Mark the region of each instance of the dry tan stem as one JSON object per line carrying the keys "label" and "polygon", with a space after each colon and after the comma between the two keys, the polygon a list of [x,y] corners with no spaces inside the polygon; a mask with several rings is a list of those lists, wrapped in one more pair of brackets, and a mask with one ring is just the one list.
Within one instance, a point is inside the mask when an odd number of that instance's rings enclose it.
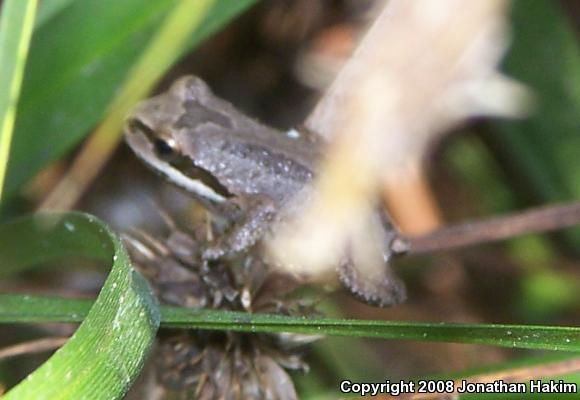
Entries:
{"label": "dry tan stem", "polygon": [[324,272],[336,262],[345,243],[361,230],[360,221],[369,220],[384,179],[397,180],[402,168],[415,168],[433,135],[439,134],[463,118],[483,113],[509,114],[519,110],[511,95],[520,93],[494,70],[505,48],[503,30],[506,0],[467,2],[460,0],[391,0],[374,23],[352,58],[307,121],[307,127],[331,139],[327,159],[323,161],[321,172],[311,204],[296,222],[281,229],[271,246],[272,253],[288,265],[304,267],[298,272],[315,274]]}
{"label": "dry tan stem", "polygon": [[410,254],[420,254],[446,250],[500,240],[526,234],[550,231],[580,224],[580,202],[574,203],[539,207],[521,212],[474,222],[448,226],[439,229],[427,234],[409,239],[411,244]]}
{"label": "dry tan stem", "polygon": [[[517,368],[485,374],[476,375],[455,381],[456,388],[461,386],[461,380],[465,380],[471,383],[492,383],[499,380],[509,383],[523,382],[555,376],[565,375],[575,373],[580,371],[580,358],[574,358],[568,360],[548,363],[527,367]],[[397,396],[387,395],[379,398],[383,399],[416,400],[433,400],[445,398],[458,398],[458,394],[449,394],[445,395],[440,393],[426,394],[412,393],[414,394],[404,394]]]}
{"label": "dry tan stem", "polygon": [[396,181],[390,181],[386,182],[383,192],[385,202],[391,216],[401,231],[407,235],[419,235],[434,231],[443,224],[443,216],[422,165],[416,164],[416,168],[406,168],[397,172],[392,172],[390,176],[397,177]]}
{"label": "dry tan stem", "polygon": [[40,210],[50,210],[54,209],[65,210],[72,208],[106,165],[120,141],[120,136],[114,137],[108,133],[103,134],[104,130],[99,128],[96,133],[90,136],[85,143],[80,153],[74,160],[67,173],[53,190],[49,194],[38,208]]}
{"label": "dry tan stem", "polygon": [[0,360],[25,354],[35,353],[53,350],[62,346],[70,338],[66,337],[56,337],[52,338],[47,338],[36,340],[26,342],[0,349]]}

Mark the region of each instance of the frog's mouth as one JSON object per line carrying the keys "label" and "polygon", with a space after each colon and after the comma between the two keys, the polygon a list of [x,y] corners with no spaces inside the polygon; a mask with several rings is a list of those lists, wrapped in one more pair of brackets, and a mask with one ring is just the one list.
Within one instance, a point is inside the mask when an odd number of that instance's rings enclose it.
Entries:
{"label": "frog's mouth", "polygon": [[152,169],[174,184],[195,195],[208,200],[220,203],[233,196],[228,191],[210,172],[195,166],[191,159],[176,152],[170,154],[168,144],[158,139],[153,131],[141,122],[137,123],[133,120],[127,123],[125,129],[125,141],[138,157],[142,160]]}

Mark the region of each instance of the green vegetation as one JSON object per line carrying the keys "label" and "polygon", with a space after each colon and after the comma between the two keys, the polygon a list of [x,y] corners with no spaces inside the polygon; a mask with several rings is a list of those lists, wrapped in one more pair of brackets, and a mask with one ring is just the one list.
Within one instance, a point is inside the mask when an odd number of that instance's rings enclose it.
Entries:
{"label": "green vegetation", "polygon": [[[102,152],[113,150],[125,111],[152,88],[180,57],[190,53],[196,46],[253,4],[254,0],[231,1],[159,0],[42,0],[35,15],[35,1],[4,0],[0,25],[0,215],[3,220],[21,217],[0,227],[0,277],[7,278],[47,263],[81,259],[94,260],[111,269],[96,300],[75,300],[63,297],[8,293],[0,294],[0,324],[82,323],[68,342],[25,380],[7,392],[1,399],[36,399],[122,398],[134,382],[146,360],[159,326],[181,329],[204,329],[249,332],[287,332],[349,337],[356,347],[360,338],[395,339],[400,341],[461,343],[522,349],[570,352],[558,355],[559,359],[573,358],[580,349],[580,328],[551,325],[562,312],[579,309],[578,272],[553,266],[564,257],[574,257],[577,271],[579,229],[567,230],[558,242],[537,236],[513,240],[503,247],[501,254],[519,266],[518,291],[511,294],[510,311],[524,322],[515,324],[465,324],[333,318],[297,318],[275,315],[160,307],[147,282],[131,265],[122,243],[105,223],[89,215],[73,212],[22,217],[9,206],[20,199],[24,185],[51,163],[68,155],[99,123],[103,132]],[[482,215],[506,212],[522,206],[580,199],[580,54],[576,38],[562,10],[549,0],[518,1],[513,6],[514,43],[504,65],[506,73],[532,87],[538,99],[538,112],[524,121],[487,122],[484,129],[490,133],[485,142],[477,135],[467,135],[451,142],[442,154],[444,168],[452,173],[467,196],[478,200],[476,207]],[[328,392],[336,398],[337,389],[305,378],[298,381],[304,399]],[[519,352],[518,367],[541,365],[534,352]],[[320,345],[316,354],[330,363],[331,347]],[[558,375],[553,378],[578,383],[578,376]],[[502,363],[486,369],[497,372],[514,366]],[[350,363],[344,359],[335,368],[346,374]],[[473,371],[456,371],[451,377],[467,376]],[[0,359],[0,383],[5,376]],[[409,275],[420,274],[420,268],[411,269]],[[353,356],[353,351],[331,357]],[[431,321],[445,319],[437,314]]]}

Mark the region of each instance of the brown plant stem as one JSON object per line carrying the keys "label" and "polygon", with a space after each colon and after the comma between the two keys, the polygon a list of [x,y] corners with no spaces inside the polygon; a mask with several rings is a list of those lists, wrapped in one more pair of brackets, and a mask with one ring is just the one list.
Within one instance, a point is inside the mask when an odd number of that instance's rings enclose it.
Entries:
{"label": "brown plant stem", "polygon": [[[454,385],[455,388],[460,387],[462,379],[472,383],[492,383],[498,379],[507,383],[526,382],[536,379],[542,379],[548,377],[566,375],[580,371],[580,358],[574,358],[568,360],[552,362],[526,367],[510,369],[491,373],[477,375],[455,380]],[[421,394],[417,393],[404,394],[399,396],[386,395],[380,398],[385,399],[414,400],[429,400],[454,398],[458,398],[457,392],[448,394],[440,393]]]}
{"label": "brown plant stem", "polygon": [[44,338],[42,339],[29,341],[6,347],[0,350],[0,360],[9,358],[25,354],[36,353],[53,350],[61,347],[70,338],[66,337],[55,337],[51,338]]}
{"label": "brown plant stem", "polygon": [[444,227],[424,235],[408,238],[410,245],[409,254],[420,254],[443,251],[463,247],[502,240],[522,235],[556,230],[580,224],[580,202],[539,207],[520,212],[479,221],[471,222]]}

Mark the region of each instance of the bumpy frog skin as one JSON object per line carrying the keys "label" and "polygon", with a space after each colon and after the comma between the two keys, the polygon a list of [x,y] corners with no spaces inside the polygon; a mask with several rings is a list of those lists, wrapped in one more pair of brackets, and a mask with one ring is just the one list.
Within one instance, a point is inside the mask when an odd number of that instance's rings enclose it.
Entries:
{"label": "bumpy frog skin", "polygon": [[[144,163],[172,183],[188,192],[212,212],[221,214],[232,221],[232,229],[213,246],[203,251],[203,259],[210,260],[245,250],[254,245],[268,233],[273,222],[287,213],[286,209],[298,207],[292,200],[295,196],[309,191],[317,162],[321,153],[321,139],[292,130],[285,134],[246,116],[227,102],[215,96],[203,81],[193,76],[186,76],[174,83],[169,91],[140,103],[128,118],[125,128],[125,139],[129,146]],[[345,253],[345,261],[337,266],[339,277],[344,286],[360,300],[373,305],[386,306],[402,302],[405,298],[405,288],[391,271],[387,263],[393,252],[389,244],[399,237],[386,218],[377,214],[377,219],[383,221],[383,236],[377,240],[384,240],[384,265],[379,266],[371,273],[361,271]]]}

